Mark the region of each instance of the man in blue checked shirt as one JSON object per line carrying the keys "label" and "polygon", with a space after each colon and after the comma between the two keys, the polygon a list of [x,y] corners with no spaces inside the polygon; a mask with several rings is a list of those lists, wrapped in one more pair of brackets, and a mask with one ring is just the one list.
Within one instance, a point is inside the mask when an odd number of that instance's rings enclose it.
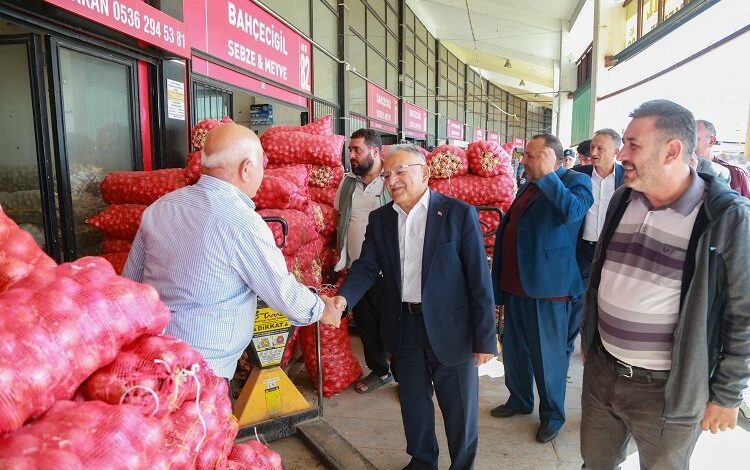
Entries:
{"label": "man in blue checked shirt", "polygon": [[164,333],[184,340],[201,353],[217,375],[230,379],[235,371],[237,360],[251,341],[258,295],[272,308],[285,314],[294,325],[307,325],[318,321],[339,327],[341,315],[329,297],[319,297],[297,282],[286,266],[282,253],[276,246],[271,230],[255,211],[254,197],[263,178],[262,149],[259,139],[251,130],[239,125],[226,123],[218,126],[207,135],[202,158],[202,176],[197,183],[165,195],[146,209],[123,272],[125,277],[154,286],[172,312],[172,319]]}

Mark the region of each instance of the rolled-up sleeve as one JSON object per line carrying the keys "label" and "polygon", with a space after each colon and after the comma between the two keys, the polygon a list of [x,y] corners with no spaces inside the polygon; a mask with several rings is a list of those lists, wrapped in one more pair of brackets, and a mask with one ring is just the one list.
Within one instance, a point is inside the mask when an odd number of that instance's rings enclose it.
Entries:
{"label": "rolled-up sleeve", "polygon": [[271,231],[261,217],[256,215],[246,228],[238,232],[234,253],[233,265],[248,286],[254,292],[273,309],[287,316],[292,324],[302,326],[317,322],[323,314],[324,306],[320,298],[303,285],[298,282],[288,270],[281,251],[276,245]]}

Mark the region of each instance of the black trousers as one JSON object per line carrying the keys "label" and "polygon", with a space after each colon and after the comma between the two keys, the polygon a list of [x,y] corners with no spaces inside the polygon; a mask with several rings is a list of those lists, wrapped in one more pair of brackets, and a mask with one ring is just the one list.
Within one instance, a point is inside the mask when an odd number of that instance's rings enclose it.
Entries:
{"label": "black trousers", "polygon": [[383,309],[383,281],[381,277],[353,308],[354,318],[363,344],[366,366],[381,377],[389,374],[388,354],[381,336],[381,321]]}
{"label": "black trousers", "polygon": [[[439,449],[435,429],[435,412],[432,398],[435,393],[442,414],[451,462],[450,470],[472,470],[478,446],[478,371],[473,358],[467,362],[454,366],[443,365],[437,359],[429,342],[422,313],[414,314],[402,309],[402,343],[397,362],[399,370],[399,398],[407,445],[407,453],[412,456],[409,468],[417,470],[437,470]],[[471,339],[457,337],[455,341],[466,341]]]}

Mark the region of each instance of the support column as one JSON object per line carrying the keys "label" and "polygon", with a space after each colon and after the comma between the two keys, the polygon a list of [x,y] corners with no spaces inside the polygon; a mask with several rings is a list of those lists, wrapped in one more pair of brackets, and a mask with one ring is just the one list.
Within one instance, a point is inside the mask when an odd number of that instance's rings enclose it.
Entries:
{"label": "support column", "polygon": [[[338,94],[340,109],[340,119],[336,126],[337,131],[348,138],[352,132],[349,116],[350,112],[349,87],[349,73],[347,69],[346,63],[348,63],[349,54],[348,45],[346,40],[349,29],[349,10],[350,0],[338,0],[338,36],[337,40],[339,61],[337,77],[338,77]],[[344,157],[344,165],[348,168],[348,159]]]}
{"label": "support column", "polygon": [[570,34],[567,21],[562,20],[560,39],[560,56],[558,61],[555,61],[553,72],[553,89],[558,92],[553,97],[553,119],[557,121],[554,127],[557,136],[565,146],[570,146],[578,142],[571,142],[572,136],[573,104],[573,100],[568,97],[568,93],[575,90],[577,86],[577,67],[575,62],[571,61],[566,53],[570,38]]}

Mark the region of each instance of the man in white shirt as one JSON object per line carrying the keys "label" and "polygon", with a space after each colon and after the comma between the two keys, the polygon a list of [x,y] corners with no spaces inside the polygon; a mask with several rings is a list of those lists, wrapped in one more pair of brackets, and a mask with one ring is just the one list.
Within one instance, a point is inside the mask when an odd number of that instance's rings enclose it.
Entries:
{"label": "man in white shirt", "polygon": [[435,392],[442,412],[451,460],[451,469],[471,469],[476,455],[478,438],[478,366],[489,360],[497,351],[496,324],[490,274],[476,209],[466,203],[428,190],[429,170],[424,157],[414,145],[396,145],[384,161],[383,176],[393,202],[371,212],[360,257],[353,264],[335,300],[338,308],[357,303],[382,275],[384,308],[382,332],[388,349],[397,365],[399,384],[399,396],[408,452],[412,457],[408,469],[437,469],[439,451],[435,431],[435,414],[432,397]]}
{"label": "man in white shirt", "polygon": [[[605,128],[595,132],[590,145],[590,156],[591,164],[575,166],[573,170],[586,174],[591,177],[593,199],[593,205],[589,208],[580,232],[576,252],[576,257],[584,285],[588,283],[590,265],[593,259],[595,249],[606,215],[609,202],[616,189],[622,184],[624,173],[622,166],[616,162],[617,156],[622,145],[622,139],[619,133],[612,129]],[[581,297],[573,301],[569,323],[567,351],[568,357],[572,354],[575,340],[580,330],[581,318],[583,310],[583,301]]]}
{"label": "man in white shirt", "polygon": [[[381,176],[382,166],[382,142],[379,135],[371,129],[359,129],[351,135],[349,145],[351,172],[344,177],[338,189],[335,205],[340,214],[338,226],[337,239],[340,259],[335,268],[337,272],[350,267],[355,260],[359,258],[368,222],[370,212],[389,202],[391,198],[386,190]],[[353,308],[354,316],[363,346],[366,365],[371,370],[370,374],[357,381],[354,389],[360,393],[370,392],[393,380],[388,361],[388,353],[380,336],[383,291],[382,280],[378,280],[373,286]]]}

